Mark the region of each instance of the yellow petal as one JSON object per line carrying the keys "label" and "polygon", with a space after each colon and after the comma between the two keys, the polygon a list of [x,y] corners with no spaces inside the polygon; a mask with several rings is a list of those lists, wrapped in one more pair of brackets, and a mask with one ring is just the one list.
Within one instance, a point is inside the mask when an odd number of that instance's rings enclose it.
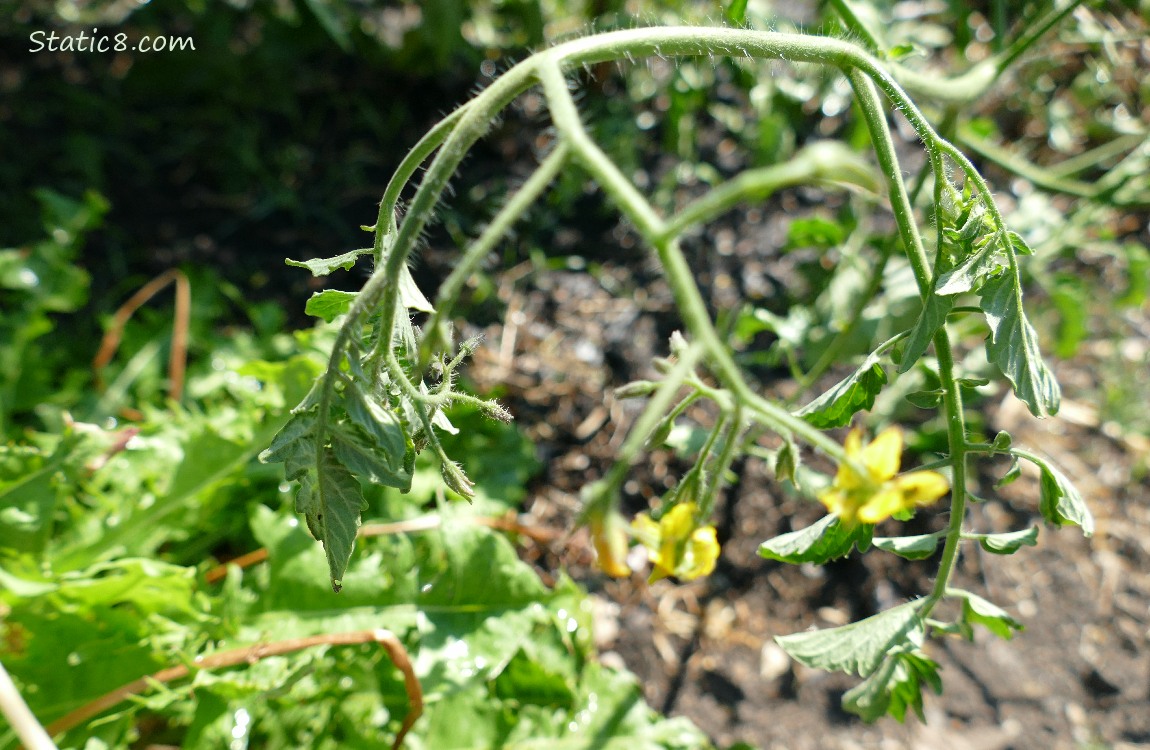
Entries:
{"label": "yellow petal", "polygon": [[937,472],[931,471],[915,471],[895,479],[894,483],[903,498],[904,507],[930,505],[945,495],[949,490],[949,483],[945,476]]}
{"label": "yellow petal", "polygon": [[714,527],[708,526],[697,529],[693,532],[684,552],[683,558],[676,570],[677,577],[687,581],[708,575],[714,570],[720,550]]}
{"label": "yellow petal", "polygon": [[680,503],[673,507],[663,515],[659,522],[659,531],[663,540],[674,540],[678,542],[685,542],[694,528],[696,508],[695,503]]}
{"label": "yellow petal", "polygon": [[[851,461],[840,463],[833,483],[836,488],[848,490],[856,489],[866,482],[866,478],[861,476],[851,468]],[[861,462],[862,456],[862,432],[858,429],[852,429],[844,442],[844,449],[847,457],[855,462]]]}
{"label": "yellow petal", "polygon": [[625,562],[629,547],[622,518],[616,514],[610,514],[605,519],[591,522],[592,541],[597,554],[598,565],[603,572],[612,577],[621,578],[630,576],[631,570]]}
{"label": "yellow petal", "polygon": [[888,518],[896,512],[904,509],[902,502],[902,496],[892,484],[887,484],[869,498],[858,509],[857,513],[858,519],[865,523],[876,524]]}
{"label": "yellow petal", "polygon": [[898,472],[901,463],[902,441],[901,431],[896,427],[889,427],[878,435],[862,452],[862,461],[872,475],[872,480],[876,482],[884,482],[894,477]]}

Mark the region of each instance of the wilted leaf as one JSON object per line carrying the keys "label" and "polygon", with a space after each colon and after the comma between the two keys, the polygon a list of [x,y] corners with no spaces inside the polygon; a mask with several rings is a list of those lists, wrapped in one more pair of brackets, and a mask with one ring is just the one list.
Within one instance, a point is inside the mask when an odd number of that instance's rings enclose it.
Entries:
{"label": "wilted leaf", "polygon": [[1024,629],[1022,624],[1017,621],[1004,610],[985,599],[969,592],[958,590],[957,594],[964,600],[963,611],[963,620],[969,624],[980,624],[999,637],[1009,641],[1016,632]]}
{"label": "wilted leaf", "polygon": [[1080,526],[1085,537],[1093,536],[1094,522],[1092,515],[1078,491],[1064,475],[1046,461],[1028,453],[1025,457],[1037,465],[1041,470],[1040,491],[1040,510],[1043,516],[1048,522],[1058,526],[1074,524]]}
{"label": "wilted leaf", "polygon": [[895,651],[885,658],[879,668],[866,680],[843,695],[842,702],[843,708],[859,716],[868,722],[872,722],[888,714],[900,722],[904,720],[909,707],[923,720],[922,684],[926,682],[936,693],[941,693],[941,680],[938,674],[938,665],[918,649]]}
{"label": "wilted leaf", "polygon": [[304,510],[309,529],[324,546],[333,588],[337,593],[342,587],[341,581],[353,550],[362,511],[367,507],[359,484],[348,470],[337,459],[331,450],[325,450],[315,476],[304,475],[304,485],[300,491],[302,500],[296,501]]}
{"label": "wilted leaf", "polygon": [[1006,273],[989,281],[981,288],[981,305],[992,333],[986,344],[987,357],[1009,379],[1018,398],[1023,401],[1034,415],[1041,417],[1056,414],[1060,404],[1060,387],[1042,359],[1035,331],[1027,319],[1022,308],[1022,297],[1016,274]]}

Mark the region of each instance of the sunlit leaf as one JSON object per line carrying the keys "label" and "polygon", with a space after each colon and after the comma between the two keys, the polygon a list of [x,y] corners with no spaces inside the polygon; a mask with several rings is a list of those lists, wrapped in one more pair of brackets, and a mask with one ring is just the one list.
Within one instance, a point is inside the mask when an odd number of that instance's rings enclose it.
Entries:
{"label": "sunlit leaf", "polygon": [[357,296],[357,293],[328,289],[313,294],[308,300],[305,306],[305,313],[312,316],[318,317],[329,323],[339,316],[347,313]]}
{"label": "sunlit leaf", "polygon": [[1024,629],[1023,625],[1016,620],[1004,610],[985,599],[969,592],[963,591],[954,592],[963,599],[963,619],[966,623],[982,625],[995,635],[1006,640],[1010,640],[1016,632]]}
{"label": "sunlit leaf", "polygon": [[938,665],[918,649],[902,649],[892,653],[885,658],[879,668],[863,682],[843,695],[842,704],[844,709],[859,716],[868,722],[872,722],[888,714],[900,722],[904,721],[908,707],[923,721],[922,687],[924,683],[937,693],[941,693],[941,679],[938,674]]}
{"label": "sunlit leaf", "polygon": [[757,553],[762,557],[792,564],[807,563],[821,564],[848,555],[857,546],[862,552],[869,548],[873,526],[860,524],[851,529],[846,529],[836,515],[829,514],[807,528],[784,534],[762,543]]}
{"label": "sunlit leaf", "polygon": [[374,252],[369,248],[355,250],[329,258],[315,259],[304,261],[298,261],[289,259],[285,261],[287,265],[297,267],[306,268],[316,277],[329,275],[338,269],[350,270],[355,264],[359,257]]}
{"label": "sunlit leaf", "polygon": [[877,669],[890,650],[905,646],[920,646],[924,636],[924,626],[917,611],[920,600],[905,603],[860,621],[839,627],[776,637],[778,644],[793,658],[810,667],[867,676]]}
{"label": "sunlit leaf", "polygon": [[839,427],[848,424],[855,413],[872,407],[876,397],[887,381],[887,376],[876,355],[871,353],[857,370],[838,383],[800,410],[797,414],[816,427],[823,428]]}
{"label": "sunlit leaf", "polygon": [[1056,414],[1060,404],[1060,387],[1044,361],[1038,346],[1037,336],[1022,308],[1022,296],[1017,277],[1011,273],[1006,273],[987,282],[981,289],[981,305],[992,333],[986,344],[987,357],[1010,381],[1016,396],[1026,404],[1033,415],[1041,417]]}
{"label": "sunlit leaf", "polygon": [[1094,518],[1077,489],[1059,470],[1043,459],[1028,454],[1026,457],[1037,465],[1041,471],[1040,486],[1040,510],[1043,516],[1048,522],[1057,526],[1070,525],[1078,525],[1086,537],[1092,536],[1094,529]]}
{"label": "sunlit leaf", "polygon": [[1035,526],[1028,529],[1012,532],[989,534],[979,538],[979,542],[983,549],[990,553],[1006,555],[1015,553],[1023,546],[1036,546],[1039,528]]}
{"label": "sunlit leaf", "polygon": [[892,553],[909,560],[918,560],[927,558],[933,555],[940,540],[938,535],[933,534],[899,537],[874,537],[872,543],[875,547]]}
{"label": "sunlit leaf", "polygon": [[928,297],[913,328],[906,338],[903,345],[899,370],[900,374],[908,372],[926,351],[937,331],[941,328],[954,305],[955,297],[932,293]]}

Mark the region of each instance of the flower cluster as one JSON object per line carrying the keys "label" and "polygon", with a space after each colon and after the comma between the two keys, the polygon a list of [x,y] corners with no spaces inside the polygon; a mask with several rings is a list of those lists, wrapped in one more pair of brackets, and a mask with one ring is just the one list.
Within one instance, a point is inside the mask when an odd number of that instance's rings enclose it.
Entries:
{"label": "flower cluster", "polygon": [[[720,550],[714,526],[699,524],[697,505],[691,502],[674,505],[657,522],[646,513],[640,513],[632,522],[630,532],[647,550],[649,560],[653,566],[650,583],[671,576],[684,580],[693,580],[713,572]],[[626,529],[622,518],[616,514],[608,514],[600,519],[594,519],[590,522],[593,543],[597,553],[600,568],[609,575],[615,577],[627,577],[632,572],[626,562],[628,549]]]}

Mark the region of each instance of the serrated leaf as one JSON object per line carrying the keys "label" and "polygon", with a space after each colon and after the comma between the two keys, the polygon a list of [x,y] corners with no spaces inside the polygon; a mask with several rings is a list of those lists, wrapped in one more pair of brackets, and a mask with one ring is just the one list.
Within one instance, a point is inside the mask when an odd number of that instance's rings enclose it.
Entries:
{"label": "serrated leaf", "polygon": [[934,534],[897,537],[874,537],[872,543],[875,547],[894,554],[909,560],[919,560],[927,558],[934,554],[940,538]]}
{"label": "serrated leaf", "polygon": [[940,275],[936,285],[935,294],[949,296],[980,289],[990,277],[999,272],[1003,266],[1004,260],[996,243],[990,242],[980,250],[967,257],[952,269]]}
{"label": "serrated leaf", "polygon": [[259,460],[264,463],[284,462],[285,466],[285,477],[289,480],[298,479],[315,462],[316,450],[314,431],[315,425],[315,415],[308,413],[294,415],[274,437],[269,447],[259,454]]}
{"label": "serrated leaf", "polygon": [[902,348],[901,358],[898,373],[905,374],[923,356],[937,331],[942,327],[955,302],[954,297],[933,293],[928,296],[914,327],[908,335]]}
{"label": "serrated leaf", "polygon": [[904,720],[909,707],[923,720],[922,691],[923,682],[941,694],[941,680],[938,674],[938,665],[917,649],[912,651],[901,651],[888,655],[877,670],[862,683],[843,694],[842,703],[843,709],[861,717],[864,721],[872,722],[888,714],[900,722]]}
{"label": "serrated leaf", "polygon": [[1060,387],[1043,360],[1038,346],[1037,335],[1022,310],[1021,292],[1016,274],[1006,273],[987,282],[981,289],[981,305],[992,333],[986,344],[987,359],[999,368],[1011,383],[1016,396],[1025,403],[1033,415],[1040,417],[1056,414],[1060,405]]}
{"label": "serrated leaf", "polygon": [[840,627],[776,637],[776,642],[793,658],[810,667],[865,676],[872,674],[891,650],[901,647],[918,647],[923,640],[924,626],[917,611],[920,600],[905,603],[860,621]]}
{"label": "serrated leaf", "polygon": [[305,304],[305,314],[320,318],[329,323],[339,316],[347,313],[356,298],[357,293],[330,289],[314,293]]}
{"label": "serrated leaf", "polygon": [[338,269],[350,270],[361,255],[370,254],[374,252],[369,248],[355,250],[329,258],[312,259],[305,261],[298,261],[286,258],[285,264],[289,266],[305,268],[312,272],[314,277],[326,276]]}
{"label": "serrated leaf", "polygon": [[1016,632],[1024,629],[1023,625],[998,606],[970,592],[961,591],[956,593],[964,600],[963,611],[963,620],[970,624],[979,624],[987,628],[992,633],[1005,640],[1010,640]]}
{"label": "serrated leaf", "polygon": [[342,586],[341,582],[353,549],[360,521],[360,514],[367,506],[359,484],[346,467],[342,465],[331,450],[325,450],[319,463],[306,508],[306,519],[310,530],[324,546],[333,590],[338,593]]}
{"label": "serrated leaf", "polygon": [[394,471],[402,466],[410,441],[401,422],[394,412],[379,403],[363,391],[359,384],[353,381],[349,383],[344,393],[346,409],[350,418],[376,443],[389,467]]}
{"label": "serrated leaf", "polygon": [[394,487],[406,492],[411,487],[412,475],[403,469],[403,453],[394,458],[388,456],[360,430],[353,426],[343,423],[330,426],[331,448],[338,459],[352,474],[375,484]]}
{"label": "serrated leaf", "polygon": [[1094,521],[1091,513],[1078,491],[1063,474],[1044,460],[1029,454],[1026,457],[1037,465],[1041,471],[1040,486],[1040,512],[1047,521],[1057,526],[1074,524],[1079,526],[1086,537],[1092,536],[1094,531]]}
{"label": "serrated leaf", "polygon": [[761,557],[791,564],[809,563],[820,564],[848,555],[856,545],[864,552],[870,545],[873,526],[861,523],[853,529],[847,529],[842,525],[838,516],[830,514],[808,527],[776,537],[761,544],[758,551]]}
{"label": "serrated leaf", "polygon": [[942,402],[944,393],[941,389],[926,391],[917,391],[909,393],[905,396],[906,400],[913,405],[919,408],[926,409],[934,409]]}
{"label": "serrated leaf", "polygon": [[876,397],[888,380],[878,356],[871,353],[854,373],[833,386],[827,391],[804,407],[797,414],[816,427],[823,428],[839,427],[848,424],[855,413],[872,407]]}
{"label": "serrated leaf", "polygon": [[1012,554],[1023,546],[1035,546],[1040,529],[1036,526],[1024,530],[1003,533],[989,534],[979,538],[979,542],[983,549],[990,553],[1004,555]]}
{"label": "serrated leaf", "polygon": [[1008,240],[1015,253],[1028,256],[1034,254],[1034,252],[1020,235],[1013,231],[1007,231]]}

